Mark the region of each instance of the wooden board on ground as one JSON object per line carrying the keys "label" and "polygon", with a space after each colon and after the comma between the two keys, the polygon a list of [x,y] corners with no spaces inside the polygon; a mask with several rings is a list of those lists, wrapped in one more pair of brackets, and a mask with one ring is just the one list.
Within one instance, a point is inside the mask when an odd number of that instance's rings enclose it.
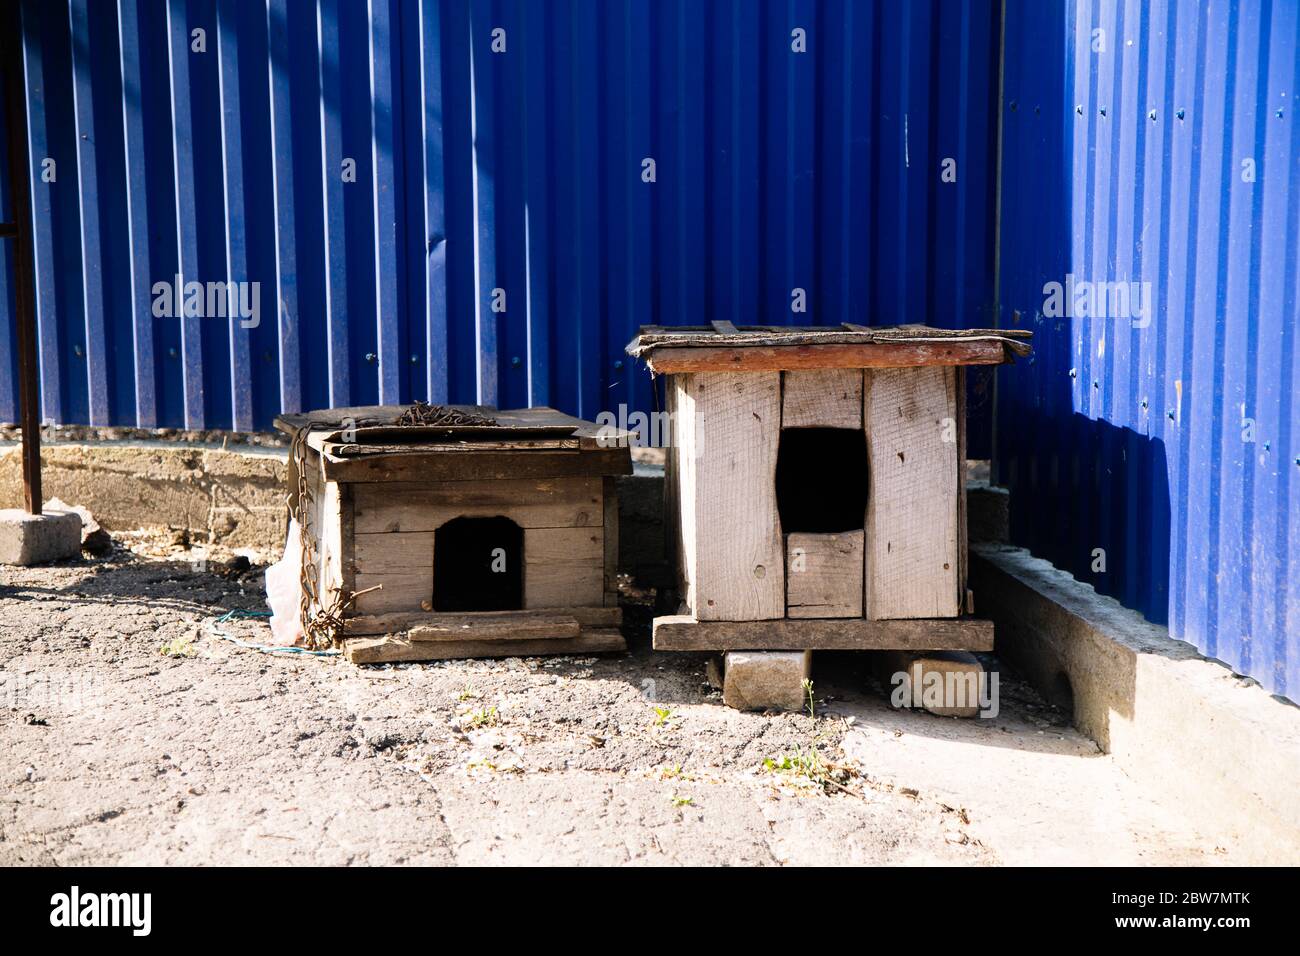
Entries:
{"label": "wooden board on ground", "polygon": [[869,450],[870,486],[866,524],[864,612],[872,620],[956,616],[960,611],[959,593],[958,446],[956,375],[953,369],[869,370],[864,377],[864,420]]}
{"label": "wooden board on ground", "polygon": [[792,533],[786,536],[787,617],[799,619],[812,618],[861,618],[863,613],[863,531],[857,530],[832,534],[812,533]]}
{"label": "wooden board on ground", "polygon": [[426,622],[408,629],[405,633],[406,639],[413,642],[431,641],[435,642],[577,638],[582,628],[577,619],[569,615],[536,613],[524,615],[488,612],[439,615]]}
{"label": "wooden board on ground", "polygon": [[883,649],[992,651],[994,630],[992,621],[967,618],[872,621],[865,619],[748,621],[700,621],[688,616],[662,616],[654,619],[653,644],[655,650],[680,651],[769,650],[878,650]]}
{"label": "wooden board on ground", "polygon": [[692,375],[687,382],[690,401],[683,407],[679,399],[678,416],[690,415],[689,442],[679,450],[693,468],[694,490],[681,489],[682,524],[694,553],[691,589],[695,616],[709,620],[757,620],[783,617],[785,604],[784,559],[775,491],[775,476],[781,408],[780,377],[776,374],[717,373]]}
{"label": "wooden board on ground", "polygon": [[785,372],[782,377],[782,428],[810,427],[860,429],[862,424],[862,402],[863,372],[859,369],[820,369],[814,370]]}
{"label": "wooden board on ground", "polygon": [[[442,613],[422,610],[381,614],[362,614],[346,619],[343,633],[345,637],[395,634],[428,626],[436,626],[450,615]],[[559,616],[575,619],[583,628],[618,628],[622,622],[622,610],[617,607],[562,607],[531,610],[482,612],[484,616],[524,622],[536,617]],[[461,617],[476,617],[477,613],[455,615]]]}
{"label": "wooden board on ground", "polygon": [[525,640],[449,641],[412,641],[398,637],[354,638],[343,641],[343,654],[353,664],[366,664],[449,659],[518,657],[566,654],[594,654],[626,651],[626,644],[620,632],[612,629],[589,629],[576,638]]}

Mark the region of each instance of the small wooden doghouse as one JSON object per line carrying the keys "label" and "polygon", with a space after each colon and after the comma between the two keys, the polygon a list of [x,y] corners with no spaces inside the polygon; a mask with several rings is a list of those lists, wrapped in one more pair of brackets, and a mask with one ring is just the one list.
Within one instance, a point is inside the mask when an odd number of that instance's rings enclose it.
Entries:
{"label": "small wooden doghouse", "polygon": [[310,639],[319,644],[321,630],[354,663],[624,651],[616,583],[618,508],[614,477],[632,472],[626,435],[544,408],[507,411],[468,406],[417,406],[358,407],[280,416],[275,426],[295,437],[290,465],[291,508],[303,527],[303,616]]}
{"label": "small wooden doghouse", "polygon": [[725,651],[848,649],[992,650],[992,623],[972,618],[966,575],[964,366],[1000,364],[1028,351],[1027,333],[981,330],[953,331],[914,326],[818,328],[735,327],[722,321],[711,328],[644,327],[626,350],[666,377],[667,404],[673,428],[666,473],[667,522],[677,560],[680,612],[654,621],[655,649]]}

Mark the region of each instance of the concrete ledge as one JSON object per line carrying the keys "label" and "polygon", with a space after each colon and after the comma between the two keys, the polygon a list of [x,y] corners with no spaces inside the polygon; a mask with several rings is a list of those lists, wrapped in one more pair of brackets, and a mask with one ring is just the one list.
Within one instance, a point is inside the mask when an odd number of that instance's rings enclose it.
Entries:
{"label": "concrete ledge", "polygon": [[[231,448],[158,442],[53,443],[42,447],[44,496],[86,507],[103,527],[111,531],[167,527],[189,528],[193,535],[235,547],[250,547],[274,551],[282,549],[287,527],[285,492],[287,453],[281,449]],[[0,508],[20,506],[22,499],[21,453],[19,445],[0,446]]]}
{"label": "concrete ledge", "polygon": [[995,620],[996,652],[1056,704],[1072,709],[1075,725],[1114,757],[1123,770],[1165,804],[1178,809],[1209,832],[1225,832],[1261,862],[1295,865],[1300,855],[1300,708],[1274,697],[1220,663],[1202,657],[1191,645],[1170,639],[1167,631],[1022,549],[988,544],[972,547],[971,579],[980,613]]}

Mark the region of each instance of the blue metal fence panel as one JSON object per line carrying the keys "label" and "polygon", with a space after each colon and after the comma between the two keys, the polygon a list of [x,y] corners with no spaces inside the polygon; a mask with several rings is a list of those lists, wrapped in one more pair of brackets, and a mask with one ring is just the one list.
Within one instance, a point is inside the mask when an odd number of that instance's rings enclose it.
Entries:
{"label": "blue metal fence panel", "polygon": [[[654,407],[650,378],[621,354],[637,326],[728,319],[741,324],[933,323],[952,327],[992,320],[997,0],[825,0],[551,0],[368,0],[118,0],[114,3],[23,1],[44,417],[63,423],[265,429],[276,411],[421,398],[506,405],[551,404],[576,414]],[[189,309],[188,284],[231,281],[258,283],[259,322]],[[0,417],[13,419],[11,271],[0,272]],[[973,382],[973,452],[988,454],[988,381]]]}
{"label": "blue metal fence panel", "polygon": [[1035,357],[999,374],[997,428],[998,475],[1012,488],[1012,537],[1243,673],[1273,692],[1300,700],[1300,392],[1296,391],[1300,244],[1300,5],[1291,0],[1181,2],[1177,0],[1078,0],[1060,4],[1007,0],[1005,30],[999,322],[1035,330]]}

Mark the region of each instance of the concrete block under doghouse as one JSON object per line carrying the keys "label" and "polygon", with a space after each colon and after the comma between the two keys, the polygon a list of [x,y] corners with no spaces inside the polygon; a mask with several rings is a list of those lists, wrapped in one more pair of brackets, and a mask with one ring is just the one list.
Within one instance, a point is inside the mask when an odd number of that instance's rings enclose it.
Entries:
{"label": "concrete block under doghouse", "polygon": [[304,546],[303,617],[310,642],[339,644],[353,663],[625,651],[616,583],[618,542],[616,477],[632,471],[627,437],[547,408],[506,411],[471,406],[417,406],[334,409],[279,417],[276,427],[294,436],[289,472],[291,508],[300,521]]}
{"label": "concrete block under doghouse", "polygon": [[[754,669],[761,653],[821,650],[987,651],[993,648],[992,622],[970,617],[965,508],[965,365],[996,365],[1028,353],[1027,332],[995,330],[940,330],[921,326],[814,328],[740,327],[721,321],[708,328],[645,327],[626,349],[666,380],[667,405],[673,428],[665,485],[667,525],[677,566],[680,613],[654,619],[654,647],[659,650],[744,651],[744,666]],[[766,670],[767,699],[798,700],[799,667]],[[786,695],[771,691],[771,674],[788,674]]]}

